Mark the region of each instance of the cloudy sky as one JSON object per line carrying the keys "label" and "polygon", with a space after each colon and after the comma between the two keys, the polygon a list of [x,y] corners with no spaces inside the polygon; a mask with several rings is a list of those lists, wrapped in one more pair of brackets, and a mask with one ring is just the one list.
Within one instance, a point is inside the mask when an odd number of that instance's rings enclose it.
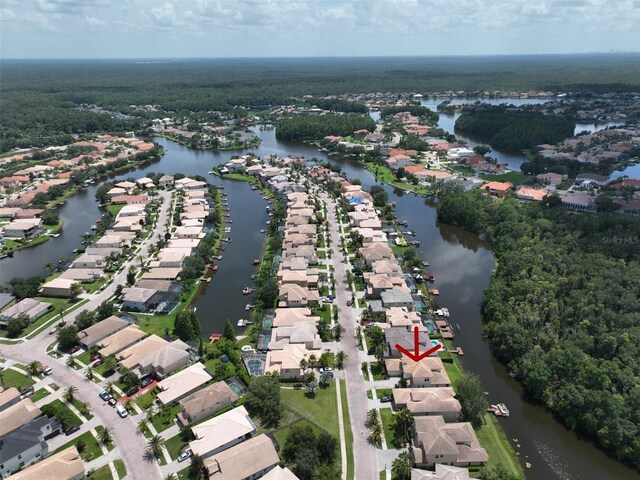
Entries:
{"label": "cloudy sky", "polygon": [[101,58],[335,56],[409,55],[453,55],[635,51],[640,50],[640,0],[1,0],[0,5],[0,55],[4,58]]}

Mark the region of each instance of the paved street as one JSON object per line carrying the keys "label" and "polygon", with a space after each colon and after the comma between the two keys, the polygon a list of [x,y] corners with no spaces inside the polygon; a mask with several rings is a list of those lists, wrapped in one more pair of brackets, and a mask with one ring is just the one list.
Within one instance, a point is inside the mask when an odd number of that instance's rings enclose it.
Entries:
{"label": "paved street", "polygon": [[[51,325],[26,343],[10,345],[0,345],[0,354],[4,357],[25,364],[36,360],[45,365],[51,366],[53,371],[51,377],[62,389],[72,385],[78,389],[77,398],[81,401],[87,403],[94,417],[98,419],[99,424],[112,429],[112,436],[116,445],[120,451],[129,476],[135,480],[143,480],[161,477],[160,470],[156,462],[148,462],[143,459],[147,442],[138,434],[135,421],[130,417],[121,420],[114,408],[110,407],[97,396],[101,387],[83,377],[83,372],[66,366],[64,357],[56,359],[45,354],[46,348],[55,341],[55,337],[48,335]],[[90,301],[64,317],[65,323],[72,323],[80,312],[86,310],[93,311],[104,301],[112,297],[118,285],[126,285],[126,277],[129,267],[139,263],[138,257],[147,258],[149,247],[159,240],[164,232],[164,226],[167,219],[171,193],[162,191],[159,196],[164,200],[158,217],[155,233],[142,242],[137,252],[125,263],[109,285],[100,292],[82,296]]]}
{"label": "paved street", "polygon": [[336,304],[340,311],[339,320],[345,330],[341,342],[341,349],[348,354],[344,372],[346,381],[346,389],[352,430],[354,439],[353,447],[355,470],[354,479],[378,479],[377,450],[369,440],[369,433],[365,424],[368,402],[365,382],[361,372],[361,364],[360,353],[356,340],[356,331],[357,319],[354,315],[354,309],[347,306],[347,301],[351,300],[351,291],[344,282],[346,272],[340,249],[339,224],[335,214],[335,202],[324,194],[319,194],[327,206],[329,230],[331,238],[332,259],[335,270],[334,274],[336,282]]}

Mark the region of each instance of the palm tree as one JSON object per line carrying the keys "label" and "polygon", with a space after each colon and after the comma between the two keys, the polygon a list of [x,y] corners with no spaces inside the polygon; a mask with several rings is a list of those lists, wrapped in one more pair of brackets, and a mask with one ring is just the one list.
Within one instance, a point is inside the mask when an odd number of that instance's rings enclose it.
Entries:
{"label": "palm tree", "polygon": [[339,369],[343,369],[348,356],[345,352],[341,350],[341,351],[337,352],[335,358],[335,363],[337,368]]}
{"label": "palm tree", "polygon": [[145,419],[143,419],[138,422],[137,427],[138,431],[142,434],[144,434],[147,429],[148,425],[148,421]]}
{"label": "palm tree", "polygon": [[198,479],[198,480],[206,478],[206,469],[204,461],[200,455],[194,454],[191,461],[190,471],[194,478]]}
{"label": "palm tree", "polygon": [[134,409],[134,403],[132,399],[131,398],[127,398],[127,399],[124,403],[124,408],[128,411],[133,411]]}
{"label": "palm tree", "polygon": [[399,480],[409,480],[411,477],[411,470],[413,466],[413,460],[411,455],[408,451],[404,451],[392,462],[392,478]]}
{"label": "palm tree", "polygon": [[69,355],[66,361],[66,365],[69,367],[75,367],[76,363],[76,362],[75,358],[71,355]]}
{"label": "palm tree", "polygon": [[311,354],[309,357],[308,361],[308,365],[309,367],[313,367],[317,361],[317,356],[316,358],[315,354]]}
{"label": "palm tree", "polygon": [[107,445],[111,443],[112,443],[111,429],[109,428],[106,428],[98,430],[98,439],[103,445]]}
{"label": "palm tree", "polygon": [[86,402],[79,402],[78,406],[77,407],[79,411],[83,416],[87,416],[89,414],[90,410]]}
{"label": "palm tree", "polygon": [[68,402],[68,403],[72,403],[75,398],[76,393],[77,395],[78,389],[74,386],[69,386],[69,387],[65,389],[63,396],[64,400]]}
{"label": "palm tree", "polygon": [[155,457],[159,457],[162,453],[162,451],[165,441],[161,436],[156,434],[147,442],[147,447],[148,451],[152,453]]}
{"label": "palm tree", "polygon": [[42,363],[36,360],[34,360],[27,365],[26,369],[28,373],[32,376],[34,376],[40,373],[42,369]]}
{"label": "palm tree", "polygon": [[308,363],[306,359],[302,358],[300,361],[299,366],[304,372],[307,369],[308,365]]}
{"label": "palm tree", "polygon": [[367,412],[366,420],[367,419],[368,424],[372,426],[379,423],[379,421],[377,409],[373,408]]}
{"label": "palm tree", "polygon": [[344,331],[344,327],[338,323],[336,323],[333,328],[333,337],[335,341],[340,341],[342,335]]}
{"label": "palm tree", "polygon": [[88,380],[93,380],[95,375],[92,367],[90,366],[86,367],[85,376]]}
{"label": "palm tree", "polygon": [[172,474],[168,474],[165,478],[165,480],[177,480],[177,478],[175,474],[171,473]]}
{"label": "palm tree", "polygon": [[394,429],[396,433],[396,437],[400,439],[404,442],[410,441],[411,435],[411,429],[414,425],[414,421],[413,417],[410,412],[407,408],[403,408],[398,411],[395,416],[393,421],[394,425]]}
{"label": "palm tree", "polygon": [[117,362],[115,358],[111,355],[105,359],[104,365],[105,371],[109,372],[113,372],[116,368],[117,366]]}
{"label": "palm tree", "polygon": [[0,384],[4,390],[5,387],[4,378],[4,376],[5,372],[4,367],[0,367]]}
{"label": "palm tree", "polygon": [[377,446],[381,445],[382,441],[383,433],[383,426],[378,423],[373,425],[372,426],[370,430],[370,438],[373,443]]}
{"label": "palm tree", "polygon": [[105,389],[110,395],[114,395],[115,393],[115,385],[113,381],[109,381],[106,385]]}

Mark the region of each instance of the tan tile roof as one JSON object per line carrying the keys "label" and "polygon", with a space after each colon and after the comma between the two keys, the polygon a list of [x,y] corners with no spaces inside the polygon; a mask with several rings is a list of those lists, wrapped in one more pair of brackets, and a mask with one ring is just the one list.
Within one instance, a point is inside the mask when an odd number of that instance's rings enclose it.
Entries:
{"label": "tan tile roof", "polygon": [[206,370],[204,365],[198,362],[158,383],[158,387],[163,391],[157,395],[157,399],[162,403],[166,405],[176,400],[208,382],[212,378]]}
{"label": "tan tile roof", "polygon": [[189,418],[195,418],[199,416],[204,412],[211,414],[218,410],[217,406],[220,405],[220,408],[235,402],[239,399],[238,395],[223,381],[219,381],[200,390],[186,397],[179,402],[183,410]]}
{"label": "tan tile roof", "polygon": [[192,432],[196,436],[196,440],[190,442],[190,447],[194,454],[205,456],[209,453],[245,435],[255,432],[256,428],[244,406],[240,406],[192,427]]}
{"label": "tan tile roof", "polygon": [[99,342],[99,344],[102,348],[98,352],[101,356],[106,357],[110,355],[114,355],[124,349],[139,341],[146,336],[146,333],[140,329],[137,325],[131,325]]}
{"label": "tan tile roof", "polygon": [[82,459],[75,446],[72,446],[41,461],[9,477],[12,480],[74,480],[84,478],[84,466]]}
{"label": "tan tile roof", "polygon": [[151,335],[143,340],[127,348],[116,355],[116,358],[123,367],[131,369],[135,368],[146,356],[160,349],[170,343],[156,335]]}
{"label": "tan tile roof", "polygon": [[96,342],[110,334],[120,331],[128,326],[128,322],[114,315],[113,315],[79,332],[78,335],[79,340],[85,344],[91,344]]}
{"label": "tan tile roof", "polygon": [[41,415],[40,408],[36,407],[32,401],[27,398],[15,404],[0,412],[0,437],[1,437],[15,430],[25,424]]}
{"label": "tan tile roof", "polygon": [[264,470],[279,464],[279,458],[271,440],[266,435],[262,434],[254,438],[248,440],[211,457],[205,460],[205,465],[207,469],[210,479],[221,480],[233,480],[244,479]]}

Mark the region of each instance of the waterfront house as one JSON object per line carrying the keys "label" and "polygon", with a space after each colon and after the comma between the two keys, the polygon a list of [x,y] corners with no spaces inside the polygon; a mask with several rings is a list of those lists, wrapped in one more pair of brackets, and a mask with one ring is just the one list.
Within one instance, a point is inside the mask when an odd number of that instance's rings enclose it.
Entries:
{"label": "waterfront house", "polygon": [[244,406],[240,406],[192,427],[191,429],[196,439],[190,442],[189,446],[194,455],[199,455],[203,458],[209,457],[223,451],[248,439],[255,433],[256,427]]}
{"label": "waterfront house", "polygon": [[389,245],[385,243],[373,243],[370,245],[364,246],[359,249],[360,254],[366,263],[368,265],[372,265],[374,261],[385,260],[394,260],[395,262],[395,257]]}
{"label": "waterfront house", "polygon": [[318,333],[316,323],[308,322],[301,322],[291,326],[272,328],[271,333],[271,340],[269,344],[269,350],[282,350],[285,344],[302,344],[309,350],[317,350],[322,348],[322,341]]}
{"label": "waterfront house", "polygon": [[113,204],[140,205],[144,205],[148,204],[149,200],[146,195],[130,195],[124,194],[126,195],[118,195],[110,197],[110,203]]}
{"label": "waterfront house", "polygon": [[[396,343],[409,351],[413,351],[415,346],[414,328],[398,327],[384,329],[387,351],[385,356],[393,358],[402,358],[402,353],[395,348]],[[419,331],[419,344],[421,350],[427,350],[427,345],[431,346],[429,336],[426,330]]]}
{"label": "waterfront house", "polygon": [[157,291],[153,289],[142,288],[133,286],[135,287],[122,288],[122,294],[120,298],[122,302],[122,309],[128,311],[147,312],[156,308],[160,302],[157,296]]}
{"label": "waterfront house", "polygon": [[166,189],[168,187],[172,186],[174,182],[174,177],[170,175],[163,175],[159,180],[159,186]]}
{"label": "waterfront house", "polygon": [[4,226],[3,234],[6,238],[27,239],[36,237],[40,234],[42,222],[40,218],[30,218],[26,219],[16,219]]}
{"label": "waterfront house", "polygon": [[[261,434],[206,459],[204,463],[207,470],[208,478],[212,480],[226,480],[249,479],[266,478],[265,474],[278,466],[280,460],[272,441],[268,436]],[[280,479],[290,478],[297,479],[293,476]]]}
{"label": "waterfront house", "polygon": [[436,463],[435,466],[435,471],[424,470],[415,468],[412,468],[411,473],[411,480],[470,480],[469,469]]}
{"label": "waterfront house", "polygon": [[595,198],[586,192],[568,192],[561,191],[559,193],[563,207],[575,211],[585,211],[592,212],[596,210]]}
{"label": "waterfront house", "polygon": [[308,350],[303,344],[284,344],[281,350],[268,351],[266,359],[265,373],[272,372],[277,372],[282,379],[294,379],[301,378],[305,371],[300,366],[301,359],[307,360],[312,352]]}
{"label": "waterfront house", "polygon": [[105,358],[111,355],[114,355],[123,350],[141,341],[146,337],[146,333],[140,329],[137,325],[130,325],[125,328],[97,342],[97,345],[101,348],[98,352],[101,357]]}
{"label": "waterfront house", "polygon": [[538,189],[521,186],[516,190],[516,197],[521,200],[534,201],[541,201],[549,194],[548,190],[544,189]]}
{"label": "waterfront house", "polygon": [[97,345],[101,341],[122,330],[129,326],[128,322],[119,317],[113,315],[85,329],[78,332],[78,342],[86,349],[90,349]]}
{"label": "waterfront house", "polygon": [[385,311],[387,323],[388,323],[390,327],[397,327],[407,329],[412,332],[414,327],[418,327],[420,331],[426,328],[422,325],[420,316],[417,312],[409,311],[405,308],[393,307]]}
{"label": "waterfront house", "polygon": [[487,191],[492,195],[498,197],[502,198],[506,196],[513,188],[513,184],[510,182],[501,182],[493,181],[485,184],[480,187],[480,189]]}
{"label": "waterfront house", "polygon": [[[165,406],[178,401],[204,385],[213,378],[207,371],[205,367],[202,363],[198,362],[161,381],[158,386],[162,391],[157,395],[156,399],[160,404]],[[168,358],[172,367],[167,368],[173,368],[178,362],[183,361],[184,357],[174,355],[184,348],[175,347],[164,351],[169,354]],[[164,369],[158,369],[158,373],[163,373]],[[178,340],[182,345],[186,345]],[[176,346],[176,342],[172,343]]]}
{"label": "waterfront house", "polygon": [[411,448],[416,466],[421,467],[431,467],[438,463],[448,464],[456,466],[478,466],[486,464],[488,457],[486,450],[482,448],[470,423],[466,422],[456,423],[446,423],[441,416],[421,416],[414,418],[413,436]]}
{"label": "waterfront house", "polygon": [[80,480],[85,477],[84,464],[75,444],[65,449],[48,457],[33,465],[27,467],[11,476],[11,480],[43,480],[47,479],[64,480]]}
{"label": "waterfront house", "polygon": [[403,289],[399,288],[393,288],[382,291],[380,295],[383,304],[386,308],[397,307],[403,307],[412,312],[414,305],[413,298],[409,292]]}
{"label": "waterfront house", "polygon": [[552,172],[548,172],[537,175],[537,178],[548,184],[555,186],[559,185],[561,183],[569,177],[566,174],[564,175]]}
{"label": "waterfront house", "polygon": [[143,189],[153,188],[155,185],[152,179],[151,179],[147,177],[144,177],[137,180],[136,181],[136,185]]}
{"label": "waterfront house", "polygon": [[152,268],[147,272],[142,275],[141,279],[146,280],[165,280],[176,281],[181,273],[181,268],[159,268]]}
{"label": "waterfront house", "polygon": [[191,347],[179,339],[173,341],[156,351],[146,356],[140,363],[138,375],[140,378],[150,375],[159,380],[166,378],[174,372],[188,365],[191,360]]}
{"label": "waterfront house", "polygon": [[314,325],[320,320],[320,317],[315,316],[311,316],[311,311],[307,308],[276,308],[273,323],[273,327],[284,327],[296,325],[303,322],[308,322]]}
{"label": "waterfront house", "polygon": [[224,381],[219,381],[195,392],[180,400],[179,402],[181,409],[177,416],[178,424],[184,427],[201,420],[214,414],[239,400],[238,394]]}
{"label": "waterfront house", "polygon": [[106,266],[105,258],[101,255],[97,255],[85,253],[75,259],[71,264],[71,268],[79,268],[100,269],[104,269]]}
{"label": "waterfront house", "polygon": [[457,420],[461,412],[461,406],[459,401],[455,397],[455,391],[449,387],[441,388],[394,388],[392,392],[394,405],[396,409],[401,409],[405,408],[409,410],[413,416],[428,416],[438,415],[442,416],[445,422],[453,422]]}
{"label": "waterfront house", "polygon": [[[442,362],[438,357],[432,356],[426,357],[417,362],[405,357],[400,358],[396,357],[386,359],[385,364],[389,376],[394,378],[398,376],[407,381],[408,386],[414,388],[449,387],[451,382]],[[421,347],[422,352],[427,347]]]}
{"label": "waterfront house", "polygon": [[184,251],[177,249],[170,248],[166,248],[159,251],[157,263],[160,268],[182,268],[188,256]]}
{"label": "waterfront house", "polygon": [[302,307],[307,306],[308,303],[312,301],[319,301],[319,296],[318,292],[296,284],[281,284],[279,291],[279,295],[280,299],[278,307]]}
{"label": "waterfront house", "polygon": [[40,291],[40,295],[47,297],[55,297],[70,298],[72,295],[72,286],[79,282],[75,279],[69,278],[63,278],[57,277],[43,284]]}
{"label": "waterfront house", "polygon": [[96,268],[70,268],[65,271],[59,275],[58,279],[71,280],[75,282],[91,283],[100,279],[104,273],[102,269]]}

